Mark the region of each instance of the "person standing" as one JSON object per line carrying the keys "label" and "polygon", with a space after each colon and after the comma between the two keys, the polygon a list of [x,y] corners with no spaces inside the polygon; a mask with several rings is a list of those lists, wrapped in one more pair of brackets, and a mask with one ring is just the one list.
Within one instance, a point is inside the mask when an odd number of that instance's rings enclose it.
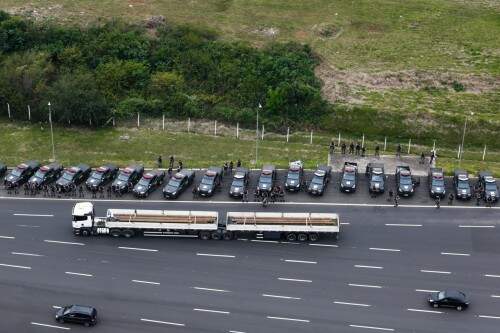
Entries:
{"label": "person standing", "polygon": [[157,159],[158,168],[161,168],[162,166],[162,157],[160,154]]}
{"label": "person standing", "polygon": [[231,160],[229,164],[229,172],[231,176],[233,171],[234,165],[234,164],[232,160]]}
{"label": "person standing", "polygon": [[400,144],[398,144],[396,152],[396,157],[400,158],[401,156],[401,154],[402,148]]}
{"label": "person standing", "polygon": [[346,147],[347,149],[345,142],[342,142],[341,148],[341,152],[344,156],[346,153]]}
{"label": "person standing", "polygon": [[174,166],[174,157],[172,154],[169,158],[169,166],[172,170]]}
{"label": "person standing", "polygon": [[380,157],[379,151],[380,149],[379,145],[377,144],[375,148],[375,155],[376,157]]}
{"label": "person standing", "polygon": [[241,167],[242,164],[240,159],[237,160],[237,166],[236,164],[237,168]]}
{"label": "person standing", "polygon": [[361,147],[359,143],[360,142],[357,142],[355,148],[356,152],[356,156],[357,154],[359,157],[360,153]]}
{"label": "person standing", "polygon": [[349,146],[349,154],[353,154],[354,152],[354,144],[352,141]]}

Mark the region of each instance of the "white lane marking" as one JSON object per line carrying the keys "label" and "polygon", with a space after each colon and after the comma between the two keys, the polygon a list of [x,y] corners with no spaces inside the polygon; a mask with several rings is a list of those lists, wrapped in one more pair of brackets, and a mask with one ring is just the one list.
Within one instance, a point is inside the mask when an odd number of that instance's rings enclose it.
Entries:
{"label": "white lane marking", "polygon": [[147,284],[156,285],[160,285],[160,283],[159,282],[155,282],[140,280],[132,280],[132,282],[136,283]]}
{"label": "white lane marking", "polygon": [[235,256],[233,255],[216,254],[202,253],[196,253],[197,256],[203,256],[216,257],[231,258],[235,258]]}
{"label": "white lane marking", "polygon": [[492,298],[500,298],[500,295],[491,295]]}
{"label": "white lane marking", "polygon": [[462,253],[446,252],[441,252],[441,255],[459,256],[470,256],[470,254],[466,253]]}
{"label": "white lane marking", "polygon": [[245,333],[247,332],[239,331],[230,330],[229,333]]}
{"label": "white lane marking", "polygon": [[33,217],[54,217],[54,215],[52,214],[33,214],[19,213],[15,213],[14,216],[18,216]]}
{"label": "white lane marking", "polygon": [[268,243],[280,243],[279,241],[271,240],[264,240],[254,239],[250,241],[253,242]]}
{"label": "white lane marking", "polygon": [[205,291],[209,291],[225,293],[229,293],[231,291],[219,289],[208,288],[200,287],[193,287],[193,289]]}
{"label": "white lane marking", "polygon": [[215,310],[207,309],[198,308],[194,308],[193,311],[204,312],[214,313],[223,314],[230,314],[230,312],[226,311]]}
{"label": "white lane marking", "polygon": [[297,245],[301,245],[304,243],[297,242],[281,241],[278,243],[283,244],[290,244]]}
{"label": "white lane marking", "polygon": [[301,322],[308,323],[311,321],[303,319],[289,318],[283,317],[267,316],[268,319],[281,320],[288,321]]}
{"label": "white lane marking", "polygon": [[493,225],[459,225],[459,228],[495,228],[495,226]]}
{"label": "white lane marking", "polygon": [[5,267],[17,268],[21,269],[25,269],[29,270],[32,268],[28,266],[11,265],[9,264],[1,264],[0,262],[0,266]]}
{"label": "white lane marking", "polygon": [[425,273],[443,274],[450,274],[452,273],[448,271],[444,271],[428,270],[420,270],[420,272]]}
{"label": "white lane marking", "polygon": [[81,276],[90,277],[94,277],[92,276],[94,275],[85,273],[69,272],[65,272],[65,274],[70,275]]}
{"label": "white lane marking", "polygon": [[170,322],[155,320],[143,318],[139,319],[144,322],[154,323],[159,324],[169,325],[176,326],[180,326],[184,327],[186,325],[181,323]]}
{"label": "white lane marking", "polygon": [[129,250],[141,251],[152,252],[158,252],[158,250],[156,249],[137,248],[131,247],[123,247],[119,246],[118,248],[120,249]]}
{"label": "white lane marking", "polygon": [[312,283],[312,280],[302,279],[285,278],[280,278],[282,277],[278,278],[278,280],[283,281],[300,282],[308,283]]}
{"label": "white lane marking", "polygon": [[55,328],[65,330],[70,330],[70,328],[69,327],[65,327],[52,325],[40,323],[35,322],[31,322],[32,325],[40,326],[44,327]]}
{"label": "white lane marking", "polygon": [[379,248],[373,247],[368,249],[375,251],[381,251],[394,252],[398,252],[402,251],[398,249],[384,248]]}
{"label": "white lane marking", "polygon": [[419,289],[415,289],[416,292],[420,292],[433,293],[440,292],[437,290],[433,290]]}
{"label": "white lane marking", "polygon": [[408,308],[407,311],[416,312],[431,313],[440,314],[444,312],[441,311],[430,310],[426,310],[418,309]]}
{"label": "white lane marking", "polygon": [[337,248],[340,246],[333,244],[329,244],[313,243],[309,243],[310,246],[326,247],[333,247]]}
{"label": "white lane marking", "polygon": [[266,294],[262,294],[263,297],[277,298],[284,299],[288,299],[299,300],[302,299],[298,297],[284,296],[278,295]]}
{"label": "white lane marking", "polygon": [[478,315],[479,318],[495,319],[500,319],[500,316],[496,316],[482,315]]}
{"label": "white lane marking", "polygon": [[370,326],[360,325],[355,325],[351,324],[348,326],[355,328],[361,328],[374,330],[389,331],[394,331],[394,329],[390,328],[386,328]]}
{"label": "white lane marking", "polygon": [[12,255],[16,255],[29,256],[37,257],[41,257],[44,255],[30,253],[18,252],[11,252]]}
{"label": "white lane marking", "polygon": [[389,226],[406,227],[421,227],[424,225],[420,224],[408,224],[398,223],[390,224],[392,223],[388,223],[384,225]]}
{"label": "white lane marking", "polygon": [[283,261],[286,261],[284,262],[293,263],[298,263],[313,264],[317,264],[317,262],[315,261],[311,261],[295,260],[287,259]]}
{"label": "white lane marking", "polygon": [[0,236],[0,239],[15,239],[15,237],[13,236]]}
{"label": "white lane marking", "polygon": [[44,240],[44,242],[49,243],[61,244],[72,245],[77,245],[82,246],[86,245],[84,243],[72,242],[61,241],[49,240]]}
{"label": "white lane marking", "polygon": [[380,266],[376,266],[362,265],[354,265],[354,267],[359,268],[377,269],[382,269],[384,268]]}
{"label": "white lane marking", "polygon": [[63,307],[54,305],[53,304],[52,308],[56,309],[60,309]]}
{"label": "white lane marking", "polygon": [[345,302],[337,301],[332,302],[335,304],[344,305],[354,306],[363,307],[371,307],[371,305],[367,304],[357,303]]}
{"label": "white lane marking", "polygon": [[483,275],[486,277],[500,278],[500,275],[485,274]]}
{"label": "white lane marking", "polygon": [[33,225],[29,225],[19,224],[16,226],[20,227],[31,228],[38,228],[41,226]]}
{"label": "white lane marking", "polygon": [[342,222],[339,224],[344,225],[350,225],[350,223],[348,222]]}
{"label": "white lane marking", "polygon": [[371,288],[375,288],[379,289],[383,287],[382,286],[374,285],[357,284],[350,283],[347,285],[354,287],[360,287]]}

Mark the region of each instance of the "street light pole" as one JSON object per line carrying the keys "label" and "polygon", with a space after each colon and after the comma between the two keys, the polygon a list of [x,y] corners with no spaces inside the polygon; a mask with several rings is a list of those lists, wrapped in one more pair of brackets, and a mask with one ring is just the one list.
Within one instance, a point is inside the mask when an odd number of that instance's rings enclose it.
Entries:
{"label": "street light pole", "polygon": [[[461,160],[463,155],[464,149],[464,144],[465,136],[467,125],[468,120],[469,116],[467,115],[465,119],[463,132],[461,145],[460,148],[459,163],[459,167],[461,164]],[[471,111],[470,116],[472,116],[475,114],[472,112]]]}
{"label": "street light pole", "polygon": [[257,167],[258,161],[258,150],[259,132],[259,110],[262,109],[262,105],[259,103],[257,111],[256,124],[256,143],[255,150],[256,148],[255,155],[255,164]]}
{"label": "street light pole", "polygon": [[52,152],[52,160],[55,161],[55,147],[54,143],[53,128],[52,122],[51,109],[51,104],[49,100],[48,104],[49,112],[49,119],[51,134]]}

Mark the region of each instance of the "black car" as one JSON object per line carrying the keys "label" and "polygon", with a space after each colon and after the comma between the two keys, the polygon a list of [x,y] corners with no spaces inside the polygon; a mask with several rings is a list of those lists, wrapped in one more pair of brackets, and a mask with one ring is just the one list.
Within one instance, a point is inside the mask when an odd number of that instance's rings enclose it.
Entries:
{"label": "black car", "polygon": [[60,177],[61,173],[63,170],[63,166],[58,163],[49,163],[51,164],[45,165],[38,169],[36,173],[29,179],[28,183],[32,186],[39,188],[40,187],[48,184],[56,180]]}
{"label": "black car", "polygon": [[178,198],[181,193],[188,187],[192,184],[195,178],[195,172],[190,170],[181,170],[181,171],[172,176],[167,184],[163,189],[163,194],[164,198],[169,199],[174,199]]}
{"label": "black car", "polygon": [[4,164],[0,162],[0,177],[3,177],[7,171],[7,166]]}
{"label": "black car", "polygon": [[243,193],[247,190],[247,188],[249,181],[249,170],[245,168],[241,167],[237,168],[232,181],[229,191],[229,196],[235,198],[239,198],[243,197]]}
{"label": "black car", "polygon": [[486,171],[481,171],[478,176],[478,180],[480,184],[480,187],[482,191],[482,195],[483,199],[487,201],[490,200],[494,202],[498,201],[498,187],[495,179],[490,172]]}
{"label": "black car", "polygon": [[413,195],[415,190],[414,187],[415,187],[409,166],[401,165],[396,167],[396,171],[395,174],[397,190],[398,195],[407,197]]}
{"label": "black car", "polygon": [[144,167],[141,165],[131,165],[120,171],[117,178],[113,182],[111,186],[113,192],[120,194],[126,193],[126,192],[130,191],[139,180],[142,176],[144,172]]}
{"label": "black car", "polygon": [[448,307],[457,309],[459,311],[466,309],[469,305],[466,295],[462,292],[453,290],[448,290],[444,291],[435,292],[430,294],[428,300],[429,305],[435,308],[442,307]]}
{"label": "black car", "polygon": [[89,306],[75,305],[68,305],[70,306],[65,306],[57,310],[55,317],[56,321],[60,323],[74,323],[81,324],[87,327],[94,326],[97,322],[97,310],[93,307]]}
{"label": "black car", "polygon": [[357,163],[351,162],[345,162],[342,171],[342,173],[340,181],[340,190],[343,192],[351,193],[356,191],[356,189],[358,181],[357,172],[358,174],[358,168]]}
{"label": "black car", "polygon": [[24,163],[20,164],[9,173],[5,178],[4,182],[6,187],[9,188],[19,187],[20,186],[27,182],[40,167],[40,163],[36,161],[29,161]]}
{"label": "black car", "polygon": [[302,163],[299,161],[295,162],[290,163],[289,169],[287,175],[285,183],[285,190],[292,192],[298,192],[302,188],[304,181],[304,171]]}
{"label": "black car", "polygon": [[266,192],[270,193],[272,190],[275,184],[277,176],[276,170],[274,166],[272,165],[266,165],[262,168],[257,187],[258,192]]}
{"label": "black car", "polygon": [[331,166],[319,166],[315,172],[312,179],[307,188],[307,192],[312,195],[323,195],[327,185],[329,182],[331,175]]}
{"label": "black car", "polygon": [[111,164],[107,164],[99,167],[93,171],[88,179],[87,178],[86,185],[87,189],[96,191],[100,186],[104,186],[110,182],[115,178],[117,174],[119,169],[115,165]]}
{"label": "black car", "polygon": [[200,196],[208,197],[213,195],[215,190],[219,187],[222,181],[222,168],[218,167],[210,167],[205,173],[202,179],[197,188],[197,191]]}
{"label": "black car", "polygon": [[454,175],[453,181],[455,193],[456,198],[459,199],[466,200],[471,199],[472,195],[469,177],[467,171],[463,170],[455,170]]}
{"label": "black car", "polygon": [[366,171],[365,173],[369,180],[369,193],[384,193],[385,189],[385,176],[384,165],[380,163],[368,163],[366,167]]}
{"label": "black car", "polygon": [[443,169],[441,168],[430,168],[429,171],[428,175],[429,189],[429,193],[431,198],[444,198],[446,194]]}
{"label": "black car", "polygon": [[165,172],[160,170],[154,171],[149,171],[143,174],[142,178],[139,181],[134,187],[133,190],[134,195],[139,198],[146,198],[149,194],[162,185],[165,177]]}
{"label": "black car", "polygon": [[88,165],[84,164],[81,164],[65,169],[63,173],[56,182],[56,187],[59,192],[67,192],[84,182],[88,177],[90,175],[91,169]]}

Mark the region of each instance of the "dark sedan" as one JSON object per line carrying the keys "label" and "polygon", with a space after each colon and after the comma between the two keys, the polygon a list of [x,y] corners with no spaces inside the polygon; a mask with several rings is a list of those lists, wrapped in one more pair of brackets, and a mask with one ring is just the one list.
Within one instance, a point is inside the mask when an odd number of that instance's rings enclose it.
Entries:
{"label": "dark sedan", "polygon": [[172,176],[167,184],[163,189],[164,198],[169,199],[174,199],[178,198],[181,193],[188,187],[192,184],[195,178],[195,174],[194,171],[186,170],[181,170],[181,171]]}
{"label": "dark sedan", "polygon": [[87,327],[94,326],[97,322],[97,310],[93,307],[89,306],[75,305],[68,305],[70,306],[65,306],[57,310],[55,317],[56,321],[60,323],[74,323],[81,324]]}
{"label": "dark sedan", "polygon": [[99,167],[93,171],[89,177],[86,182],[86,187],[90,190],[97,190],[100,186],[104,186],[116,178],[119,168],[112,164],[108,164],[103,166]]}
{"label": "dark sedan", "polygon": [[462,292],[453,290],[448,290],[444,291],[435,292],[430,294],[428,300],[429,305],[435,308],[444,307],[454,308],[460,311],[466,309],[469,305],[466,295]]}

